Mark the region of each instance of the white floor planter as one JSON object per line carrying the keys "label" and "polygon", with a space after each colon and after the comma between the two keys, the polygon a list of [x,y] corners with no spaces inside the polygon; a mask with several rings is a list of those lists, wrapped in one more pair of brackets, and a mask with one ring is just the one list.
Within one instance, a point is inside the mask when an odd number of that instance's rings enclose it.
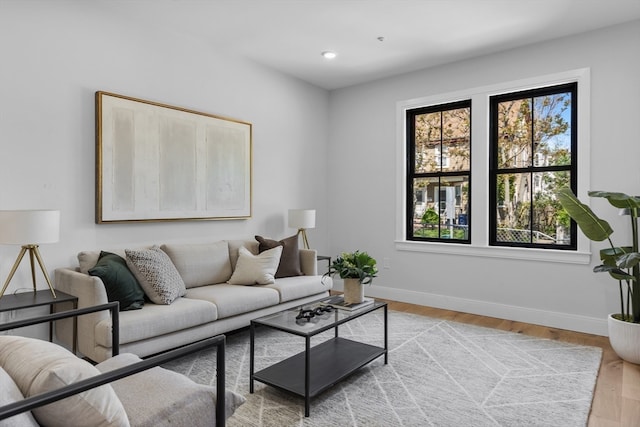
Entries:
{"label": "white floor planter", "polygon": [[608,317],[608,325],[609,339],[612,347],[618,356],[624,360],[636,364],[640,364],[640,324],[621,321],[616,319],[610,314]]}

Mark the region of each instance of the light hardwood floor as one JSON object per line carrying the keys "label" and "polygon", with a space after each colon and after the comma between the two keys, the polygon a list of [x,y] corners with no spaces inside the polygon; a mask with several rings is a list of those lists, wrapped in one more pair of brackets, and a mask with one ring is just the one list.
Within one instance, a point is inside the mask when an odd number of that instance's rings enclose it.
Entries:
{"label": "light hardwood floor", "polygon": [[536,325],[434,308],[406,303],[392,301],[388,301],[389,309],[482,326],[515,332],[538,337],[563,341],[572,343],[599,347],[603,349],[603,356],[597,380],[595,391],[588,423],[588,427],[640,427],[640,366],[622,361],[611,348],[607,337],[575,332]]}

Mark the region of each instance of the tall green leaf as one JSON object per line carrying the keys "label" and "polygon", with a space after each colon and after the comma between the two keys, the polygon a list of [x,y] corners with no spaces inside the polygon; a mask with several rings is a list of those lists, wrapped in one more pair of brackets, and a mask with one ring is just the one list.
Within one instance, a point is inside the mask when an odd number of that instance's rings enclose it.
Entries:
{"label": "tall green leaf", "polygon": [[586,205],[582,203],[574,194],[570,188],[566,187],[561,189],[557,192],[557,196],[560,203],[570,216],[578,225],[587,238],[594,241],[602,241],[608,238],[614,231],[606,220],[601,219]]}
{"label": "tall green leaf", "polygon": [[595,191],[589,191],[588,194],[591,197],[606,198],[612,206],[619,208],[636,209],[640,208],[640,198],[627,195],[628,194],[617,192]]}
{"label": "tall green leaf", "polygon": [[[594,268],[594,272],[601,272],[606,271],[616,280],[629,280],[629,273],[620,270],[624,266],[619,265],[618,261],[620,257],[632,254],[635,254],[632,247],[611,247],[600,250],[600,258],[603,262],[603,266],[598,266]],[[607,269],[601,269],[598,267],[603,267],[605,266],[612,267]]]}

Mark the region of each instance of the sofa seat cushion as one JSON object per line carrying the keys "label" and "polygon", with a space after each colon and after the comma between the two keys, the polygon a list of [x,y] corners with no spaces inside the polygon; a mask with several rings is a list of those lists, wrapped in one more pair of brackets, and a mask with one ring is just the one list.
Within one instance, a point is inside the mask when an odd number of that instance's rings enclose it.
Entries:
{"label": "sofa seat cushion", "polygon": [[[215,387],[196,383],[184,375],[159,367],[155,367],[116,381],[111,384],[123,404],[132,426],[146,426],[150,427],[167,426],[176,427],[215,426],[215,404],[217,396]],[[103,373],[141,361],[139,357],[129,353],[123,353],[99,364],[95,367]],[[244,403],[246,399],[242,396],[227,390],[225,394],[225,418],[230,417],[240,405]]]}
{"label": "sofa seat cushion", "polygon": [[280,302],[286,302],[320,293],[325,292],[331,289],[331,286],[323,284],[318,276],[296,276],[276,279],[275,284],[265,285],[265,287],[277,290],[280,296]]}
{"label": "sofa seat cushion", "polygon": [[209,301],[217,306],[219,319],[225,318],[275,305],[280,302],[280,297],[277,290],[268,288],[263,285],[248,286],[225,284],[218,284],[213,285],[187,289],[186,299],[191,299]]}
{"label": "sofa seat cushion", "polygon": [[[215,321],[218,317],[218,311],[216,306],[207,301],[184,298],[178,298],[170,305],[148,303],[140,310],[120,312],[120,344],[125,344],[159,336]],[[95,339],[97,344],[107,347],[112,347],[111,330],[111,319],[100,321],[96,326]]]}
{"label": "sofa seat cushion", "polygon": [[232,273],[228,244],[225,240],[220,242],[196,244],[165,244],[160,247],[168,255],[178,271],[184,282],[187,288],[226,282],[230,278]]}

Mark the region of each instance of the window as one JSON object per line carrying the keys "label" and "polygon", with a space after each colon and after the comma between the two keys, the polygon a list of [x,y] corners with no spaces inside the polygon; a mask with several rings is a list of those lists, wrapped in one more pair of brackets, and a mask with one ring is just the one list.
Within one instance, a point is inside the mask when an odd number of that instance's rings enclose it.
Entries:
{"label": "window", "polygon": [[576,190],[577,164],[577,83],[566,84],[490,97],[490,164],[489,169],[490,201],[489,205],[490,245],[562,249],[576,249],[576,229],[555,197],[555,192],[566,185]]}
{"label": "window", "polygon": [[407,135],[407,176],[406,195],[407,207],[406,236],[407,240],[470,243],[470,221],[471,133],[471,100],[461,102],[411,109],[406,111]]}
{"label": "window", "polygon": [[[575,193],[588,200],[590,155],[590,68],[580,68],[556,73],[480,86],[399,101],[396,110],[396,189],[395,249],[404,251],[565,263],[589,264],[591,260],[590,242],[557,207],[552,195],[560,184],[569,183]],[[446,117],[456,110],[464,110],[468,143],[464,151],[455,145],[448,130]],[[513,132],[507,136],[507,126],[497,127],[498,105],[506,109],[511,102],[515,108],[518,100],[530,105],[531,113],[506,117]],[[505,138],[519,138],[521,143],[527,135],[531,142],[521,145],[522,151],[513,151],[509,161],[498,164],[498,150],[509,150],[507,143],[498,144],[497,136],[499,129]],[[509,208],[519,222],[509,226],[502,217]],[[553,101],[557,104],[560,96],[564,97],[562,104],[552,107],[543,103]],[[537,113],[535,107],[546,107],[546,114]],[[498,228],[515,230],[498,235]],[[547,124],[554,127],[552,138]]]}

